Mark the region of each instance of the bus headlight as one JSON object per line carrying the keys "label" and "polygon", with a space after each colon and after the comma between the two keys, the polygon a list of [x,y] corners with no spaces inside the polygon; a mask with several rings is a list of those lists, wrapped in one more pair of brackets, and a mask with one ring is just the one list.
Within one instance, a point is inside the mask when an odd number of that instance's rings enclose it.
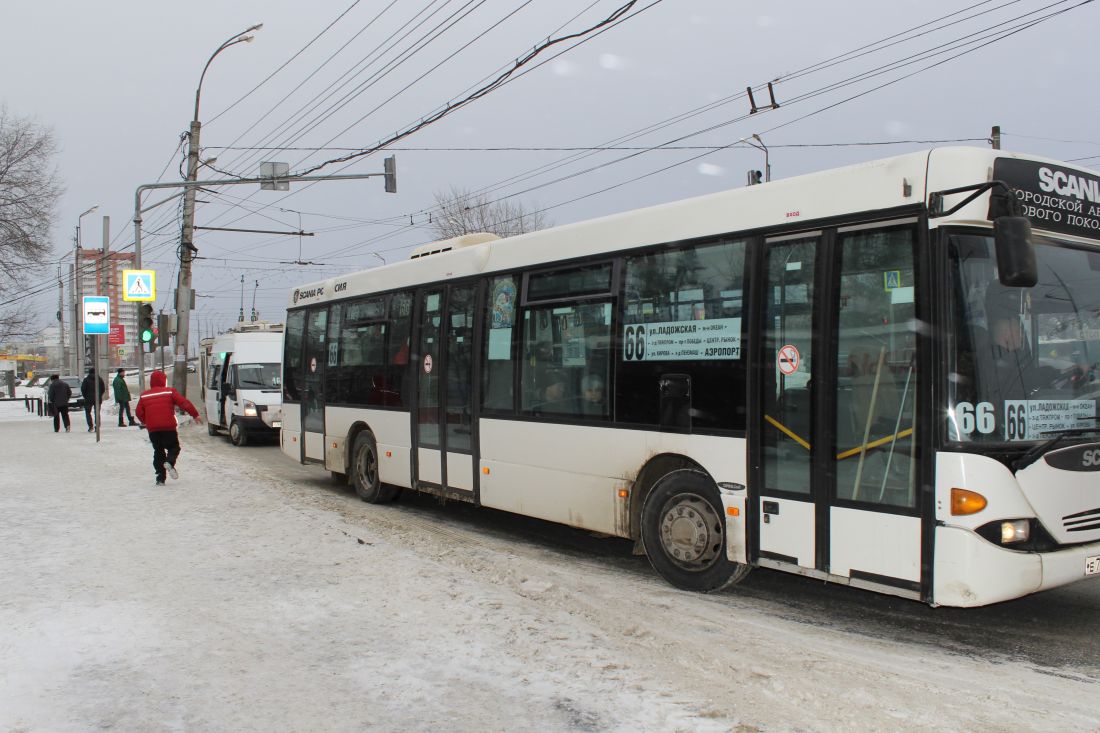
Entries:
{"label": "bus headlight", "polygon": [[[1010,519],[993,521],[978,528],[976,532],[986,540],[996,545],[1018,549],[1031,548],[1033,535],[1037,534],[1033,530],[1034,520],[1028,519]],[[1039,529],[1039,535],[1034,539],[1041,539],[1042,533]]]}
{"label": "bus headlight", "polygon": [[243,400],[243,414],[246,416],[251,416],[253,417],[257,415],[257,411],[255,403],[249,400]]}
{"label": "bus headlight", "polygon": [[1030,524],[1029,520],[1023,519],[1018,520],[1008,520],[1000,523],[1001,540],[1001,544],[1009,544],[1021,542],[1026,542],[1030,537]]}

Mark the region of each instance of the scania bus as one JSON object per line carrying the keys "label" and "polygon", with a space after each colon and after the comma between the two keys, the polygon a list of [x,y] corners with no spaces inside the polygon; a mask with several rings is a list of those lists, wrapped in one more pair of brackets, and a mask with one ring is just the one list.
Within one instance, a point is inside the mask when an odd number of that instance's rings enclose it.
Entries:
{"label": "scania bus", "polygon": [[284,339],[282,451],[298,462],[321,464],[372,503],[411,489],[633,540],[661,576],[684,590],[717,591],[759,566],[947,606],[978,606],[1100,575],[1100,432],[1097,428],[1100,360],[1100,175],[1060,163],[998,150],[941,148],[723,192],[502,239],[473,234],[421,247],[408,260],[302,286],[292,293]]}

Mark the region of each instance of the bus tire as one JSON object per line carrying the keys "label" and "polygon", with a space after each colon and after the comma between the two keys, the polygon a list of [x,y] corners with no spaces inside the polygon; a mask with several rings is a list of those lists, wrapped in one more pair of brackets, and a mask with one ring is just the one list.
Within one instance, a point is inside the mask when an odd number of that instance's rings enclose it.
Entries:
{"label": "bus tire", "polygon": [[382,484],[380,480],[378,452],[374,436],[368,431],[363,431],[356,437],[353,448],[351,473],[356,492],[360,499],[369,503],[385,503],[390,501],[396,496],[396,489],[391,486]]}
{"label": "bus tire", "polygon": [[230,440],[234,446],[241,447],[245,446],[248,442],[248,434],[246,428],[238,421],[235,419],[230,423],[229,434]]}
{"label": "bus tire", "polygon": [[718,490],[713,481],[700,470],[680,469],[669,473],[659,479],[644,501],[641,514],[641,535],[644,548],[652,566],[661,577],[676,587],[686,590],[706,593],[721,590],[741,580],[749,572],[749,566],[726,560],[726,539],[724,515]]}

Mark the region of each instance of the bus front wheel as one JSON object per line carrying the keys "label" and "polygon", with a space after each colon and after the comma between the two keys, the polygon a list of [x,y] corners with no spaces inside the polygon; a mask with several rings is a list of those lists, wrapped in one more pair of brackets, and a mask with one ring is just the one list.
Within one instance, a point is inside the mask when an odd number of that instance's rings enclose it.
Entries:
{"label": "bus front wheel", "polygon": [[357,495],[364,501],[370,503],[383,503],[391,501],[396,496],[396,488],[391,486],[382,484],[380,480],[378,455],[376,441],[371,433],[364,431],[357,436],[354,443],[353,454],[352,476]]}
{"label": "bus front wheel", "polygon": [[641,534],[644,547],[652,565],[659,575],[678,588],[698,592],[715,592],[736,583],[748,573],[749,566],[728,561],[725,556],[726,534],[722,506],[717,488],[707,475],[697,470],[683,469],[668,473],[658,481],[644,501],[641,516]]}

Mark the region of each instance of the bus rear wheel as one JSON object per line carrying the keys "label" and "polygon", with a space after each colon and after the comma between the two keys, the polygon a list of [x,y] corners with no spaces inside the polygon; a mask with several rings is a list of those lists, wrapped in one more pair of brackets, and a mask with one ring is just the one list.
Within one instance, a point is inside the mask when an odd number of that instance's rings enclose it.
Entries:
{"label": "bus rear wheel", "polygon": [[379,464],[376,441],[371,433],[366,431],[359,434],[355,439],[353,451],[352,476],[357,495],[364,501],[370,503],[385,503],[391,501],[396,495],[397,491],[395,487],[382,484],[380,480]]}
{"label": "bus rear wheel", "polygon": [[699,471],[684,469],[669,473],[660,479],[646,498],[642,507],[641,528],[642,541],[651,564],[660,576],[678,588],[698,592],[715,592],[736,583],[748,573],[749,566],[727,560],[725,554],[726,540],[725,523],[718,489],[707,475]]}

